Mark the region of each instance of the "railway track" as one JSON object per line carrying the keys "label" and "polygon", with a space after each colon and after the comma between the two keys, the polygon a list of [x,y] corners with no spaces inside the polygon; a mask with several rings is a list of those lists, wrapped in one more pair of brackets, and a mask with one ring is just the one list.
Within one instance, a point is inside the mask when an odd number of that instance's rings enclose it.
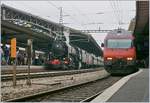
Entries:
{"label": "railway track", "polygon": [[[44,69],[44,66],[32,66],[31,65],[30,70],[31,73],[44,72],[48,72],[49,70]],[[13,71],[13,66],[1,66],[1,74],[3,75],[8,74],[12,74],[13,73],[12,69]],[[26,73],[27,71],[28,66],[16,66],[16,72],[17,74],[22,73]],[[54,71],[54,70],[53,69],[53,71]]]}
{"label": "railway track", "polygon": [[93,81],[82,84],[78,84],[70,86],[57,89],[44,92],[35,94],[33,95],[29,95],[21,98],[17,98],[9,100],[7,101],[12,102],[21,102],[19,101],[24,102],[88,102],[95,98],[97,95],[101,94],[104,90],[112,85],[120,79],[123,77],[117,77],[107,76],[109,77],[105,77],[105,78]]}
{"label": "railway track", "polygon": [[[31,66],[30,69],[30,73],[34,73],[45,72],[49,72],[52,71],[50,72],[61,71],[59,70],[49,69],[45,69],[44,66]],[[14,73],[13,72],[13,67],[11,66],[1,66],[1,75],[6,75]],[[16,69],[16,74],[27,73],[27,71],[28,67],[26,66],[17,66]],[[63,71],[68,71],[66,70],[60,70]],[[102,68],[104,67],[100,67],[98,68]],[[93,68],[88,68],[91,69]]]}
{"label": "railway track", "polygon": [[[74,70],[60,71],[53,71],[47,72],[33,73],[29,73],[31,74],[30,77],[30,78],[34,78],[49,77],[57,76],[68,75],[77,74],[91,72],[97,71],[102,69],[83,69],[81,70]],[[1,81],[6,81],[14,79],[13,78],[13,74],[4,74],[6,75],[1,75]],[[22,79],[28,78],[27,77],[27,73],[21,73],[16,75],[17,80]]]}

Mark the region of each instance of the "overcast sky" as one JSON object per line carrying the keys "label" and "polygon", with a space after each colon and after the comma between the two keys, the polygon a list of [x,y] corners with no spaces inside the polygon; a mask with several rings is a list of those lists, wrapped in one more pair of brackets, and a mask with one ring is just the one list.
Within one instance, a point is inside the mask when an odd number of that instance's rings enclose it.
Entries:
{"label": "overcast sky", "polygon": [[[25,11],[44,18],[58,23],[59,21],[60,10],[59,7],[62,7],[63,9],[63,19],[64,25],[70,27],[80,30],[89,29],[87,30],[98,29],[103,29],[110,30],[118,28],[119,25],[118,24],[119,21],[123,23],[121,26],[123,28],[127,30],[131,19],[135,17],[136,8],[135,5],[135,1],[122,1],[118,0],[114,1],[110,0],[108,1],[1,1],[1,3],[5,4],[12,7]],[[105,33],[97,33],[92,35],[99,45],[102,41],[103,43],[104,38],[106,35]]]}

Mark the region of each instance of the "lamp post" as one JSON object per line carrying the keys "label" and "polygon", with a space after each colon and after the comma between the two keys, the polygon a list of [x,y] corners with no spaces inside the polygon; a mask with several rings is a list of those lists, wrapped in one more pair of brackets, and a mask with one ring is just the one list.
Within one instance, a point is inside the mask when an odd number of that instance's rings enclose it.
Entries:
{"label": "lamp post", "polygon": [[27,79],[27,83],[26,81],[27,85],[31,86],[29,85],[31,85],[30,74],[30,68],[32,56],[32,39],[28,39],[27,43],[28,45],[27,49],[28,61],[28,71],[27,69],[28,74]]}

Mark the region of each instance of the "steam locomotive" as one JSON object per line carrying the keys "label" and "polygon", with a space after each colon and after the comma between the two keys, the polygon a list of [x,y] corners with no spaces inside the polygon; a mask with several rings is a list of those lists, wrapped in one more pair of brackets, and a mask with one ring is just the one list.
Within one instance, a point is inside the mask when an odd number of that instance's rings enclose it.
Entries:
{"label": "steam locomotive", "polygon": [[98,67],[103,65],[103,59],[101,57],[97,57],[93,54],[89,53],[84,50],[72,45],[68,46],[65,41],[61,40],[55,40],[52,44],[50,56],[49,55],[49,60],[47,61],[45,65],[47,69],[74,69],[89,68]]}

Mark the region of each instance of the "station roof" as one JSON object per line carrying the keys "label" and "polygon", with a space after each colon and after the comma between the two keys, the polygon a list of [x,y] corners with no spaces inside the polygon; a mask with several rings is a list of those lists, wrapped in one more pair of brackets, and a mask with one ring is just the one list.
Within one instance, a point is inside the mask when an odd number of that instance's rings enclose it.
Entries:
{"label": "station roof", "polygon": [[1,25],[2,40],[1,40],[3,44],[4,42],[10,44],[10,39],[12,38],[16,38],[17,40],[17,45],[22,47],[26,47],[27,45],[27,39],[31,39],[35,41],[33,41],[34,49],[39,50],[46,51],[45,47],[46,48],[47,48],[49,43],[50,45],[52,41],[52,38],[49,36],[44,35],[44,37],[41,33],[35,32],[29,29],[16,25],[7,21],[3,21],[2,19],[1,23],[2,27]]}
{"label": "station roof", "polygon": [[[52,31],[59,30],[61,26],[57,23],[55,23],[53,22],[42,18],[23,11],[18,10],[14,8],[5,5],[1,5],[2,9],[1,10],[2,15],[1,28],[2,38],[2,42],[5,42],[10,43],[10,41],[9,40],[14,37],[18,38],[17,39],[17,45],[22,47],[26,47],[27,41],[28,38],[33,39],[33,41],[34,49],[43,51],[47,51],[50,49],[52,42],[54,39],[54,35],[53,33],[48,35],[44,33],[37,32],[23,26],[17,25],[8,20],[4,20],[3,17],[4,16],[3,11],[4,10],[7,10],[8,14],[15,13],[15,15],[19,15],[21,17],[22,15],[22,18],[16,18],[22,20],[23,17],[27,18],[31,17],[36,20],[42,22],[40,23],[46,25],[50,26]],[[86,34],[74,29],[70,28],[69,28],[71,33],[70,34],[70,40],[72,40],[72,44],[77,46],[78,47],[83,49],[98,56],[101,55],[102,55],[102,50],[95,40],[94,39],[90,34]],[[6,18],[8,16],[5,11]],[[80,41],[75,41],[78,40]],[[65,26],[64,27],[65,29]]]}

